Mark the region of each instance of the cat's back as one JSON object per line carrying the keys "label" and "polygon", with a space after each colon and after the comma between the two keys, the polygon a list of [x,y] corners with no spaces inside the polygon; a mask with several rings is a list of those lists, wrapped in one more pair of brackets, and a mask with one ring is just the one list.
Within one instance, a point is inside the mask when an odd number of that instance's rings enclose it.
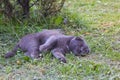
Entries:
{"label": "cat's back", "polygon": [[62,31],[57,29],[54,29],[50,30],[44,30],[35,34],[37,38],[38,36],[40,39],[44,39],[45,37],[45,39],[51,37],[51,36],[55,36],[64,35]]}

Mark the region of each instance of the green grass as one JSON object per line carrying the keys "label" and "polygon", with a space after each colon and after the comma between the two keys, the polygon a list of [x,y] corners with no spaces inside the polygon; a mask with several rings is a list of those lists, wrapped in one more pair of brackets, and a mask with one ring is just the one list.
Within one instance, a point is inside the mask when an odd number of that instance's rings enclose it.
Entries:
{"label": "green grass", "polygon": [[[68,0],[64,6],[64,7],[61,13],[57,16],[53,17],[50,19],[44,19],[42,20],[37,17],[34,14],[31,19],[22,21],[10,21],[6,19],[5,20],[3,16],[0,17],[0,67],[0,80],[34,80],[32,79],[39,80],[120,80],[120,13],[120,4],[119,6],[120,2],[119,0]],[[23,52],[18,51],[16,56],[9,59],[4,59],[3,56],[5,53],[12,49],[12,48],[19,39],[23,36],[29,33],[38,32],[45,28],[62,28],[65,32],[65,33],[69,35],[84,36],[89,46],[90,46],[91,52],[88,56],[84,57],[77,57],[72,54],[70,54],[66,55],[67,63],[68,64],[64,64],[60,62],[56,59],[52,57],[51,53],[44,54],[42,59],[38,60],[33,60],[28,58],[24,56]],[[69,21],[65,26],[62,22],[62,18],[66,16]]]}

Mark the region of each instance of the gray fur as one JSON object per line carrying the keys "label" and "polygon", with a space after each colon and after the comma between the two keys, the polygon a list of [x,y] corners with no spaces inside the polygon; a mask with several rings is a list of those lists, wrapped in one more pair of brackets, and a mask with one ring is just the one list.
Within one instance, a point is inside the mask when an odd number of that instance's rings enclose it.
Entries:
{"label": "gray fur", "polygon": [[65,55],[64,57],[65,54],[70,52],[70,51],[74,52],[72,53],[78,56],[80,55],[83,56],[89,53],[90,51],[89,47],[88,46],[84,40],[85,39],[80,38],[82,37],[70,36],[64,35],[63,32],[62,32],[59,30],[44,30],[42,31],[37,33],[31,34],[29,34],[23,37],[17,44],[12,51],[11,51],[6,54],[5,53],[5,58],[7,58],[11,57],[15,55],[18,48],[19,48],[23,51],[24,51],[26,56],[28,56],[32,58],[39,58],[39,53],[42,52],[51,51],[51,52],[53,55],[55,57],[61,61],[64,62],[66,62]]}

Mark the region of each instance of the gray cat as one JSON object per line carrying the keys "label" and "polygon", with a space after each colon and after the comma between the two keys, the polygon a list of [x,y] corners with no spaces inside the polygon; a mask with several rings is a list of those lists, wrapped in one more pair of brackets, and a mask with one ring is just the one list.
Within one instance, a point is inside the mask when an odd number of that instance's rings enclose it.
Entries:
{"label": "gray cat", "polygon": [[24,51],[26,56],[28,56],[32,58],[39,58],[39,53],[42,52],[51,51],[52,55],[61,61],[65,63],[66,63],[65,54],[70,52],[70,51],[77,56],[84,56],[90,52],[90,50],[84,39],[80,38],[82,37],[70,36],[65,35],[59,30],[44,30],[42,31],[37,33],[29,34],[23,37],[17,44],[12,51],[11,51],[6,54],[5,53],[5,58],[7,58],[11,57],[15,55],[19,47],[22,51]]}

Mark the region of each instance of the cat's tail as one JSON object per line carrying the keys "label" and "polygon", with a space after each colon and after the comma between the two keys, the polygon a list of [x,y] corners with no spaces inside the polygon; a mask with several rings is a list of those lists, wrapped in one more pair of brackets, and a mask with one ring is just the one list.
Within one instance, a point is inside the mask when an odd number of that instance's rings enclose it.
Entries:
{"label": "cat's tail", "polygon": [[17,45],[13,48],[13,50],[7,53],[6,53],[4,57],[7,58],[13,57],[16,53],[19,47],[19,44],[15,44]]}

